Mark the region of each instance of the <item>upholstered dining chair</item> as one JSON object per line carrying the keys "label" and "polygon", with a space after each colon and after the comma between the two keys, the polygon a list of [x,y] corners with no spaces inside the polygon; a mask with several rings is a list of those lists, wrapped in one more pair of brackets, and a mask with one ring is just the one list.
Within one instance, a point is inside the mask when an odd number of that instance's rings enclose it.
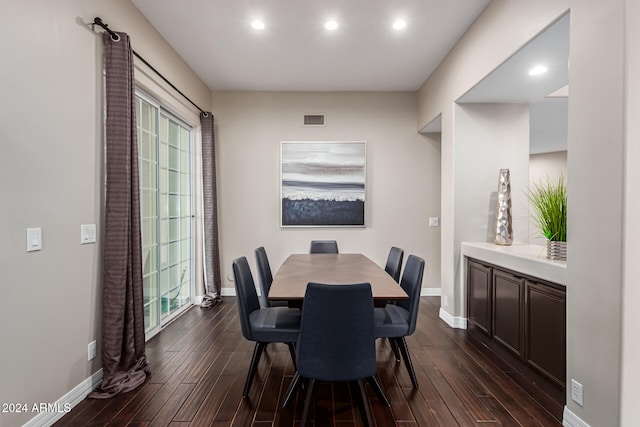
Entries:
{"label": "upholstered dining chair", "polygon": [[310,254],[326,253],[327,254],[338,254],[338,248],[337,241],[333,240],[312,240],[310,246]]}
{"label": "upholstered dining chair", "polygon": [[376,367],[376,356],[374,330],[374,311],[371,287],[369,283],[337,285],[331,284],[309,283],[306,289],[299,336],[297,346],[297,373],[292,383],[293,388],[301,378],[307,384],[301,426],[306,426],[316,381],[357,381],[359,386],[365,425],[372,425],[371,416],[364,387],[364,380],[371,382],[379,396],[384,397],[384,401],[388,404],[375,377]]}
{"label": "upholstered dining chair", "polygon": [[273,279],[269,261],[264,247],[255,248],[255,255],[258,272],[258,276],[261,293],[261,300],[263,307],[287,307],[288,303],[285,301],[271,301],[268,299],[268,295]]}
{"label": "upholstered dining chair", "polygon": [[233,261],[233,265],[237,302],[242,333],[245,339],[256,342],[250,366],[243,392],[243,397],[247,397],[263,351],[268,343],[282,342],[287,344],[295,367],[295,343],[298,338],[301,315],[300,310],[296,308],[276,307],[261,308],[251,271],[246,257],[240,257]]}
{"label": "upholstered dining chair", "polygon": [[396,247],[391,247],[387,259],[385,267],[385,271],[397,282],[399,282],[404,253],[403,249]]}
{"label": "upholstered dining chair", "polygon": [[388,338],[396,354],[396,360],[400,361],[398,349],[403,358],[414,389],[418,387],[417,379],[412,364],[405,337],[411,335],[415,332],[420,299],[420,293],[425,264],[423,259],[411,254],[407,259],[400,285],[410,298],[403,300],[397,300],[381,308],[375,308],[375,338]]}

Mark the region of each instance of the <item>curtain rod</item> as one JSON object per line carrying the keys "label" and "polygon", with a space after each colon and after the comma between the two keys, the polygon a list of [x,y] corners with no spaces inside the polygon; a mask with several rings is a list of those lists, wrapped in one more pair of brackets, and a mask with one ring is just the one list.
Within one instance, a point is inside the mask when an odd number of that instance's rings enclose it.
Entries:
{"label": "curtain rod", "polygon": [[[140,55],[136,51],[132,49],[133,54],[155,73],[161,78],[195,107],[206,117],[209,114],[201,108],[195,103],[164,76],[155,68]],[[108,28],[108,25],[104,23],[100,17],[95,17],[92,25],[97,25],[104,29],[111,36],[112,40],[116,41],[120,40],[120,36],[115,32]]]}

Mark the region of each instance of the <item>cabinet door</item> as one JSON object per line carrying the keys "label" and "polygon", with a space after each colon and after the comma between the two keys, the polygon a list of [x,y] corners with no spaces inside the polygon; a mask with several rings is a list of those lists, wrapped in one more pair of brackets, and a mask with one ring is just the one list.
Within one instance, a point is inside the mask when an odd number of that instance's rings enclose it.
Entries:
{"label": "cabinet door", "polygon": [[509,350],[519,357],[523,357],[523,348],[524,344],[523,335],[524,279],[520,278],[499,270],[494,269],[493,278],[494,283],[493,296],[493,333],[494,339],[502,344]]}
{"label": "cabinet door", "polygon": [[527,342],[526,360],[528,364],[536,368],[557,384],[564,387],[566,374],[565,365],[565,341],[566,333],[565,322],[566,292],[547,285],[526,281],[526,297],[525,322]]}
{"label": "cabinet door", "polygon": [[468,320],[480,329],[491,336],[491,293],[492,269],[476,262],[468,260],[467,280]]}

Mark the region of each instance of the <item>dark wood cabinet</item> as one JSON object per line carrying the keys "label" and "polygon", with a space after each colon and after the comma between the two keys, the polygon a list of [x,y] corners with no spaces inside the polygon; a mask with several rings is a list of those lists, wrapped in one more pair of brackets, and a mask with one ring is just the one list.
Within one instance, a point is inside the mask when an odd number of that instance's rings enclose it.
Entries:
{"label": "dark wood cabinet", "polygon": [[493,310],[492,314],[493,328],[493,338],[502,344],[509,350],[519,357],[522,356],[524,344],[523,337],[523,315],[524,279],[515,276],[500,270],[493,269],[493,281],[494,285],[493,294]]}
{"label": "dark wood cabinet", "polygon": [[483,335],[482,341],[511,356],[524,369],[532,370],[557,387],[565,389],[566,365],[566,290],[564,286],[549,282],[474,259],[468,259],[467,268],[467,316],[470,333]]}
{"label": "dark wood cabinet", "polygon": [[529,365],[541,371],[558,385],[564,386],[566,375],[566,356],[565,352],[566,332],[565,312],[566,302],[566,292],[550,285],[526,281],[525,315],[526,337],[526,360]]}
{"label": "dark wood cabinet", "polygon": [[492,269],[476,262],[469,261],[467,277],[468,283],[468,321],[473,322],[476,326],[487,334],[491,336],[491,310],[492,296],[491,292],[492,286]]}

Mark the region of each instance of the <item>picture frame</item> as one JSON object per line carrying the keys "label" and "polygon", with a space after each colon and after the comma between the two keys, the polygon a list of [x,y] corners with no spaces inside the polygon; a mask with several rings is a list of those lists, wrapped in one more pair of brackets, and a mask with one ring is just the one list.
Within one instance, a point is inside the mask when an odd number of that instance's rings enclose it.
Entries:
{"label": "picture frame", "polygon": [[280,164],[281,227],[365,227],[366,165],[366,141],[281,141]]}

